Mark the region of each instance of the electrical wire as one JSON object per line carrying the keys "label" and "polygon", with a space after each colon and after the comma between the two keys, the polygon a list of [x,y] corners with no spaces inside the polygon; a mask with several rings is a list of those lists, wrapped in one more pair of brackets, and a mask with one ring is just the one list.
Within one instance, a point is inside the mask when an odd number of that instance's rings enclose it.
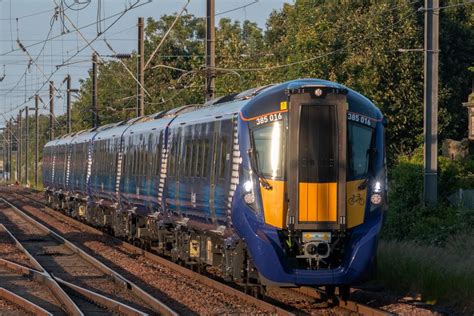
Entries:
{"label": "electrical wire", "polygon": [[[119,62],[125,69],[136,82],[144,91],[150,98],[151,96],[150,94],[131,71],[121,59],[117,59]],[[109,49],[116,55],[117,55],[117,53],[107,41],[106,39],[103,39]]]}
{"label": "electrical wire", "polygon": [[[151,2],[150,0],[144,3],[140,3],[140,0],[137,0],[135,3],[129,6],[122,11],[114,14],[108,17],[103,19],[104,20],[114,17],[119,16],[104,30],[103,34],[106,32],[114,25],[129,11],[137,8],[147,4]],[[57,67],[50,75],[42,84],[30,98],[19,105],[15,107],[13,107],[8,111],[4,113],[10,113],[15,111],[20,108],[32,99],[34,95],[39,93],[43,88],[57,72],[62,67]],[[69,62],[73,58],[85,49],[85,48],[89,47],[88,45],[84,46],[64,62],[65,63]],[[97,36],[88,43],[91,43],[98,39],[101,36]],[[27,46],[24,46],[25,48],[33,46],[31,45]],[[82,28],[78,28],[79,31]],[[95,24],[90,24],[93,25]]]}
{"label": "electrical wire", "polygon": [[[43,45],[39,52],[34,60],[35,63],[38,60],[42,53],[46,45],[48,39],[51,34],[54,25],[55,19],[55,17],[57,13],[55,10],[55,13],[51,19],[50,22],[50,27],[46,37],[46,40],[44,40]],[[31,64],[31,60],[32,62],[31,58],[24,72],[20,78],[12,89],[12,90],[15,89],[26,75],[27,72]],[[11,91],[7,92],[3,95],[8,95],[10,92]]]}
{"label": "electrical wire", "polygon": [[254,1],[244,5],[231,9],[221,12],[220,12],[214,15],[217,16],[222,15],[228,13],[242,9],[246,9],[246,8],[259,2],[259,0],[254,0]]}
{"label": "electrical wire", "polygon": [[[319,59],[342,52],[351,47],[355,46],[364,42],[371,37],[370,35],[364,37],[356,42],[352,43],[338,49],[328,52],[309,58],[303,60],[292,62],[284,64],[266,67],[244,68],[227,68],[213,67],[214,70],[223,70],[239,72],[251,72],[268,71],[278,69],[286,68],[297,65],[302,64]],[[401,23],[406,21],[407,19],[421,11],[422,11],[422,7],[418,9],[405,16],[398,21],[394,23],[387,25],[383,29],[382,27],[382,32]]]}
{"label": "electrical wire", "polygon": [[187,0],[187,2],[183,7],[180,12],[176,17],[172,24],[171,25],[165,33],[162,38],[160,42],[150,56],[147,62],[145,63],[144,70],[146,70],[151,61],[160,48],[162,44],[163,44],[169,33],[170,33],[174,26],[181,16],[186,10],[190,2],[190,0]]}
{"label": "electrical wire", "polygon": [[[129,6],[123,10],[100,20],[100,22],[103,22],[119,16],[120,19],[124,14],[125,11],[125,13],[133,9],[135,9],[147,4],[148,4],[153,0],[146,0],[146,2],[138,4],[141,0],[137,0],[135,4]],[[78,27],[78,31],[93,26],[98,22],[94,22]],[[43,41],[39,41],[25,46],[25,48],[29,48],[38,45],[43,44],[44,40]],[[12,48],[12,50],[6,52],[0,53],[0,56],[4,56],[12,53],[13,52],[20,50],[21,49],[16,49]],[[59,34],[54,36],[49,40],[51,40],[56,39],[60,37],[66,35],[64,34]],[[115,19],[113,23],[114,24],[119,20]],[[106,28],[109,29],[110,27]],[[66,33],[69,34],[71,33]]]}
{"label": "electrical wire", "polygon": [[21,20],[22,19],[35,16],[40,15],[47,13],[48,13],[52,10],[48,9],[50,10],[46,10],[30,14],[14,18],[0,18],[0,21],[5,21],[17,19]]}

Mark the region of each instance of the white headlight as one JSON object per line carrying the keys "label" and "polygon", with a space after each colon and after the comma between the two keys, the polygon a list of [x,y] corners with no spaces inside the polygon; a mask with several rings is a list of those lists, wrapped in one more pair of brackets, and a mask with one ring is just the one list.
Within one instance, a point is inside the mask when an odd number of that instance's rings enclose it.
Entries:
{"label": "white headlight", "polygon": [[244,187],[245,192],[251,192],[253,187],[253,184],[251,180],[248,181],[246,181],[243,185],[243,189]]}
{"label": "white headlight", "polygon": [[374,187],[374,192],[376,193],[380,193],[382,190],[382,185],[380,181],[376,181]]}
{"label": "white headlight", "polygon": [[255,195],[253,193],[249,192],[247,193],[245,193],[243,197],[246,204],[253,204],[255,201]]}
{"label": "white headlight", "polygon": [[372,204],[377,205],[381,203],[382,201],[382,196],[380,194],[376,193],[375,193],[373,194],[372,194],[371,198],[371,202]]}

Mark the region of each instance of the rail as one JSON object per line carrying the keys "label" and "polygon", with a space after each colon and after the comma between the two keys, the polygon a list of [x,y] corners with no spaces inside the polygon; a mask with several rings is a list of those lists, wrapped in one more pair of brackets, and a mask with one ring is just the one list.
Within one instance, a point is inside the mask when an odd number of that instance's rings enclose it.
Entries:
{"label": "rail", "polygon": [[[260,300],[228,285],[193,271],[152,253],[135,246],[122,240],[120,240],[97,229],[54,210],[52,210],[55,214],[63,220],[72,222],[85,231],[101,235],[107,236],[121,243],[124,248],[134,253],[134,254],[143,256],[151,261],[171,269],[185,276],[193,279],[214,289],[237,297],[250,304],[254,305],[268,313],[285,316],[291,316],[296,314],[265,301]],[[21,195],[31,201],[44,207],[51,208],[43,203],[25,195]]]}
{"label": "rail", "polygon": [[[58,234],[37,221],[3,198],[0,198],[0,200],[6,204],[27,221],[49,235],[54,239],[65,246],[105,274],[111,277],[117,284],[121,284],[125,289],[131,292],[134,296],[139,298],[149,305],[154,311],[164,315],[174,316],[178,314],[166,305],[146,292],[135,284],[111,269],[101,262],[94,258],[78,247]],[[2,225],[2,229],[6,231],[20,248],[26,254],[28,258],[33,258],[32,263],[39,271],[26,268],[29,274],[37,275],[38,279],[43,279],[44,284],[50,284],[50,288],[54,290],[61,299],[60,302],[67,302],[66,310],[70,313],[76,315],[84,315],[75,304],[63,290],[59,285],[56,278],[44,269],[10,232]],[[77,287],[77,289],[97,303],[103,302],[107,299],[107,305],[111,306],[113,310],[122,310],[126,307],[132,314],[132,308],[109,298],[87,290]],[[0,259],[0,263],[8,260]]]}

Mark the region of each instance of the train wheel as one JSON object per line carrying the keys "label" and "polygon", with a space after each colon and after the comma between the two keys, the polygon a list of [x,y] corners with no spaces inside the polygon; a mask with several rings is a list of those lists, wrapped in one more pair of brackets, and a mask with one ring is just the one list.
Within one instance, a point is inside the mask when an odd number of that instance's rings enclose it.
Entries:
{"label": "train wheel", "polygon": [[346,285],[342,286],[339,286],[339,295],[343,301],[347,301],[349,299],[350,293],[350,286]]}
{"label": "train wheel", "polygon": [[334,298],[335,294],[335,286],[333,285],[326,285],[325,288],[326,293],[329,299],[330,297],[330,299]]}

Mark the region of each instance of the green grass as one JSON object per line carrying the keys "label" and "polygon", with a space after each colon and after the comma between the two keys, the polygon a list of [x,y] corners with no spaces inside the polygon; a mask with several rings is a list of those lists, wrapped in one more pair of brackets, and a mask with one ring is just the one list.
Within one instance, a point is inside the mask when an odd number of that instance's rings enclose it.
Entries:
{"label": "green grass", "polygon": [[403,294],[420,295],[425,302],[449,306],[456,306],[460,311],[468,313],[474,312],[474,235],[464,235],[448,239],[444,248],[423,245],[412,241],[380,241],[378,255],[378,268],[377,279],[383,282],[385,287]]}

